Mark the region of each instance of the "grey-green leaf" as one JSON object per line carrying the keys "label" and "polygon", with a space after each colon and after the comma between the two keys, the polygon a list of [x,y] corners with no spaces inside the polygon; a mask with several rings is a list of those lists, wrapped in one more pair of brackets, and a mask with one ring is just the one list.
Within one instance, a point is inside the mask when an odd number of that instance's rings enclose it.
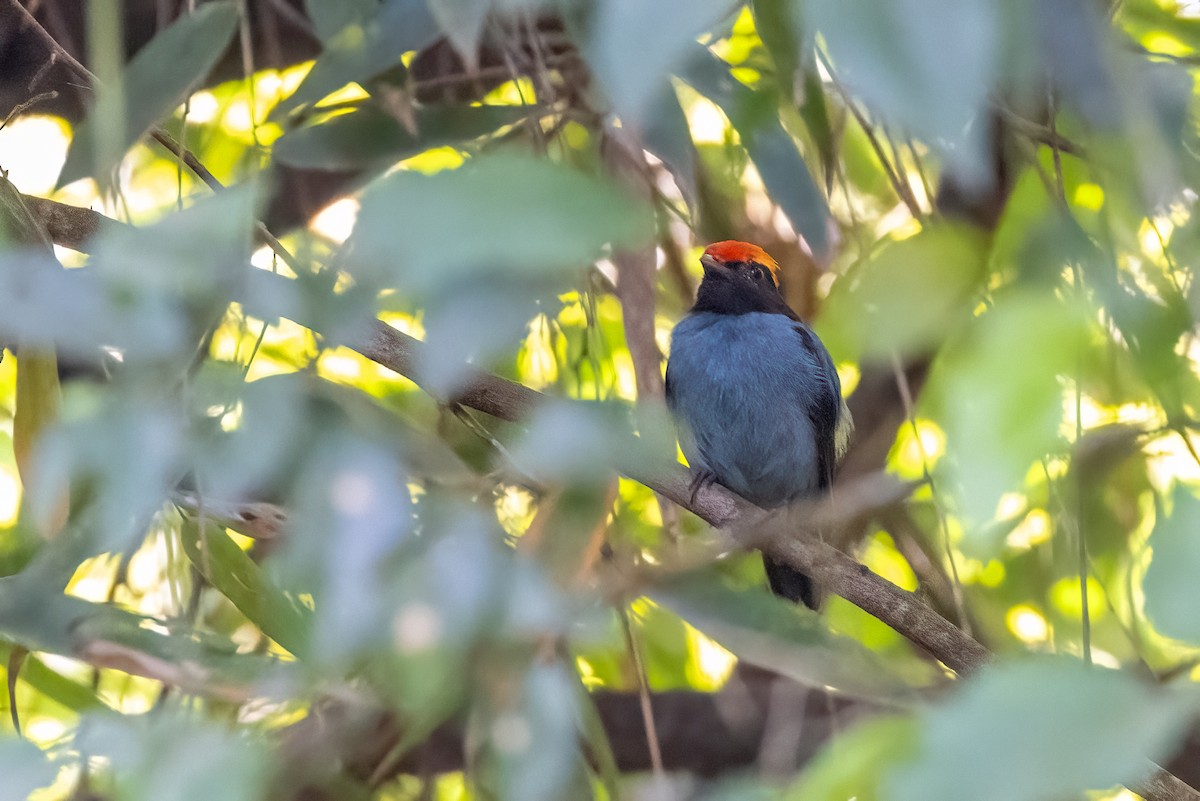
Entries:
{"label": "grey-green leaf", "polygon": [[1167,636],[1200,644],[1200,586],[1195,579],[1200,566],[1200,500],[1185,490],[1179,489],[1174,493],[1171,514],[1158,520],[1149,542],[1153,555],[1143,583],[1146,613],[1158,631]]}
{"label": "grey-green leaf", "polygon": [[647,241],[652,232],[653,213],[607,183],[545,160],[501,154],[476,158],[461,168],[430,175],[401,171],[383,178],[367,191],[353,236],[348,266],[356,277],[397,284],[425,296],[446,289],[460,292],[462,283],[488,274],[509,281],[545,280],[570,274],[599,256],[604,245],[634,246]]}
{"label": "grey-green leaf", "polygon": [[[142,135],[180,103],[189,88],[206,75],[226,48],[238,22],[238,11],[233,2],[218,1],[201,4],[194,13],[184,16],[161,32],[136,54],[126,68],[120,86],[100,87],[96,104],[89,117],[76,131],[57,184],[62,186],[84,177],[104,175],[119,164],[124,154]],[[109,129],[102,120],[124,120],[119,129]]]}
{"label": "grey-green leaf", "polygon": [[892,801],[961,801],[966,787],[973,801],[1041,801],[1076,796],[1085,789],[1102,789],[1140,779],[1150,770],[1150,760],[1168,756],[1197,707],[1195,693],[1145,686],[1126,674],[1065,659],[1036,659],[989,669],[964,686],[949,702],[924,715],[918,755],[892,773],[888,797]]}
{"label": "grey-green leaf", "polygon": [[371,78],[398,63],[405,52],[420,49],[436,37],[437,27],[423,0],[389,0],[379,6],[377,15],[364,24],[349,23],[326,43],[325,49],[298,88],[271,113],[276,120],[303,105],[311,104],[350,83]]}
{"label": "grey-green leaf", "polygon": [[775,110],[774,98],[751,89],[734,78],[728,65],[702,48],[695,49],[680,77],[720,107],[740,134],[748,154],[755,164],[769,195],[782,209],[794,227],[815,253],[822,254],[828,248],[830,215],[826,201],[818,189],[794,139],[781,124]]}
{"label": "grey-green leaf", "polygon": [[832,634],[815,613],[782,602],[765,592],[739,591],[728,585],[712,569],[682,575],[658,586],[648,595],[746,661],[779,672],[807,685],[822,688],[828,687],[853,695],[893,702],[902,699],[913,686],[929,683],[934,676],[927,666],[915,659],[886,665],[855,641]]}
{"label": "grey-green leaf", "polygon": [[430,148],[469,142],[518,122],[528,114],[522,108],[510,106],[441,106],[425,107],[415,111],[415,135],[407,130],[395,117],[374,106],[367,106],[357,111],[339,116],[287,133],[274,144],[273,152],[277,161],[296,167],[326,170],[356,170],[382,166],[414,155]]}
{"label": "grey-green leaf", "polygon": [[4,778],[0,785],[0,801],[26,801],[35,791],[52,783],[57,771],[41,750],[30,742],[15,738],[3,737],[0,741],[0,773]]}

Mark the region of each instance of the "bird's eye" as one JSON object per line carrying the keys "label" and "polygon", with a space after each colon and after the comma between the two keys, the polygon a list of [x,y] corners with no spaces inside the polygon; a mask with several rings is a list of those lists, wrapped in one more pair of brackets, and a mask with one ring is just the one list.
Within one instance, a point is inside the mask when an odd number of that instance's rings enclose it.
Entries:
{"label": "bird's eye", "polygon": [[751,266],[747,271],[749,275],[753,280],[757,281],[761,280],[764,276],[763,270],[759,267],[755,266]]}

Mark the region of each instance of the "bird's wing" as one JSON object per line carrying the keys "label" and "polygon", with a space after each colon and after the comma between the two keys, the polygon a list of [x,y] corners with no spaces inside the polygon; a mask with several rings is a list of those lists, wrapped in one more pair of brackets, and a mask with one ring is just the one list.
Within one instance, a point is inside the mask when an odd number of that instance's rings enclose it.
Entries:
{"label": "bird's wing", "polygon": [[793,326],[805,350],[809,353],[816,368],[811,395],[806,400],[816,440],[818,461],[818,487],[823,488],[830,486],[840,447],[839,440],[843,438],[844,422],[848,418],[841,395],[840,380],[828,351],[812,331],[803,323]]}
{"label": "bird's wing", "polygon": [[669,410],[674,411],[674,395],[672,375],[672,369],[670,360],[668,358],[665,374],[665,399]]}

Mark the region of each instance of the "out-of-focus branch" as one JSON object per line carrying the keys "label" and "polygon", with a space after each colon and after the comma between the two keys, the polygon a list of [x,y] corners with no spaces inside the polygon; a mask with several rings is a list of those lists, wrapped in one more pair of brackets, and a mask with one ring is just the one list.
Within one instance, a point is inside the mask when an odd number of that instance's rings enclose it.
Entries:
{"label": "out-of-focus branch", "polygon": [[[769,710],[781,687],[806,692],[789,680],[759,669],[740,666],[719,693],[676,691],[656,693],[651,696],[653,716],[662,743],[664,768],[708,776],[760,764],[769,738]],[[402,735],[402,724],[371,700],[359,698],[337,698],[315,705],[314,713],[287,729],[283,743],[289,765],[305,766],[310,774],[296,777],[299,785],[346,765],[352,774],[366,778]],[[797,709],[805,724],[798,739],[789,745],[788,768],[800,767],[816,755],[829,738],[875,710],[870,704],[809,690]],[[599,690],[590,696],[610,742],[617,768],[623,772],[644,772],[650,769],[637,693]],[[393,774],[430,775],[464,769],[463,729],[458,721],[440,726],[419,746],[408,752],[394,767]]]}
{"label": "out-of-focus branch", "polygon": [[[655,325],[656,291],[656,264],[655,249],[652,245],[636,250],[619,250],[612,256],[617,272],[616,291],[621,304],[626,339],[633,363],[639,401],[661,402],[665,394],[661,368],[662,356],[657,344]],[[626,187],[649,200],[651,179],[644,156],[636,144],[618,138],[619,131],[613,131],[605,139],[604,156],[610,170]]]}

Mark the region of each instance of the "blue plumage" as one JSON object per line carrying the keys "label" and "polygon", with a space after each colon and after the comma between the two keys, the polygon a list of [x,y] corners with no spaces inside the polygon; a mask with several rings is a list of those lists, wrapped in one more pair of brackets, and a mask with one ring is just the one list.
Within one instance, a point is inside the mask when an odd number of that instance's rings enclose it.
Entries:
{"label": "blue plumage", "polygon": [[[677,421],[681,446],[697,476],[713,479],[756,504],[770,509],[827,489],[851,427],[836,371],[825,346],[784,302],[773,277],[774,262],[759,249],[740,243],[717,243],[704,254],[705,275],[693,310],[674,329],[667,371],[667,401]],[[817,595],[809,577],[766,556],[764,562],[773,592],[815,608]]]}
{"label": "blue plumage", "polygon": [[687,316],[673,332],[668,374],[672,389],[670,405],[680,425],[681,445],[693,469],[709,469],[723,485],[762,507],[775,507],[818,489],[821,479],[814,426],[808,412],[808,401],[822,394],[825,368],[801,343],[796,322],[782,315],[758,312],[740,315],[701,313]]}

